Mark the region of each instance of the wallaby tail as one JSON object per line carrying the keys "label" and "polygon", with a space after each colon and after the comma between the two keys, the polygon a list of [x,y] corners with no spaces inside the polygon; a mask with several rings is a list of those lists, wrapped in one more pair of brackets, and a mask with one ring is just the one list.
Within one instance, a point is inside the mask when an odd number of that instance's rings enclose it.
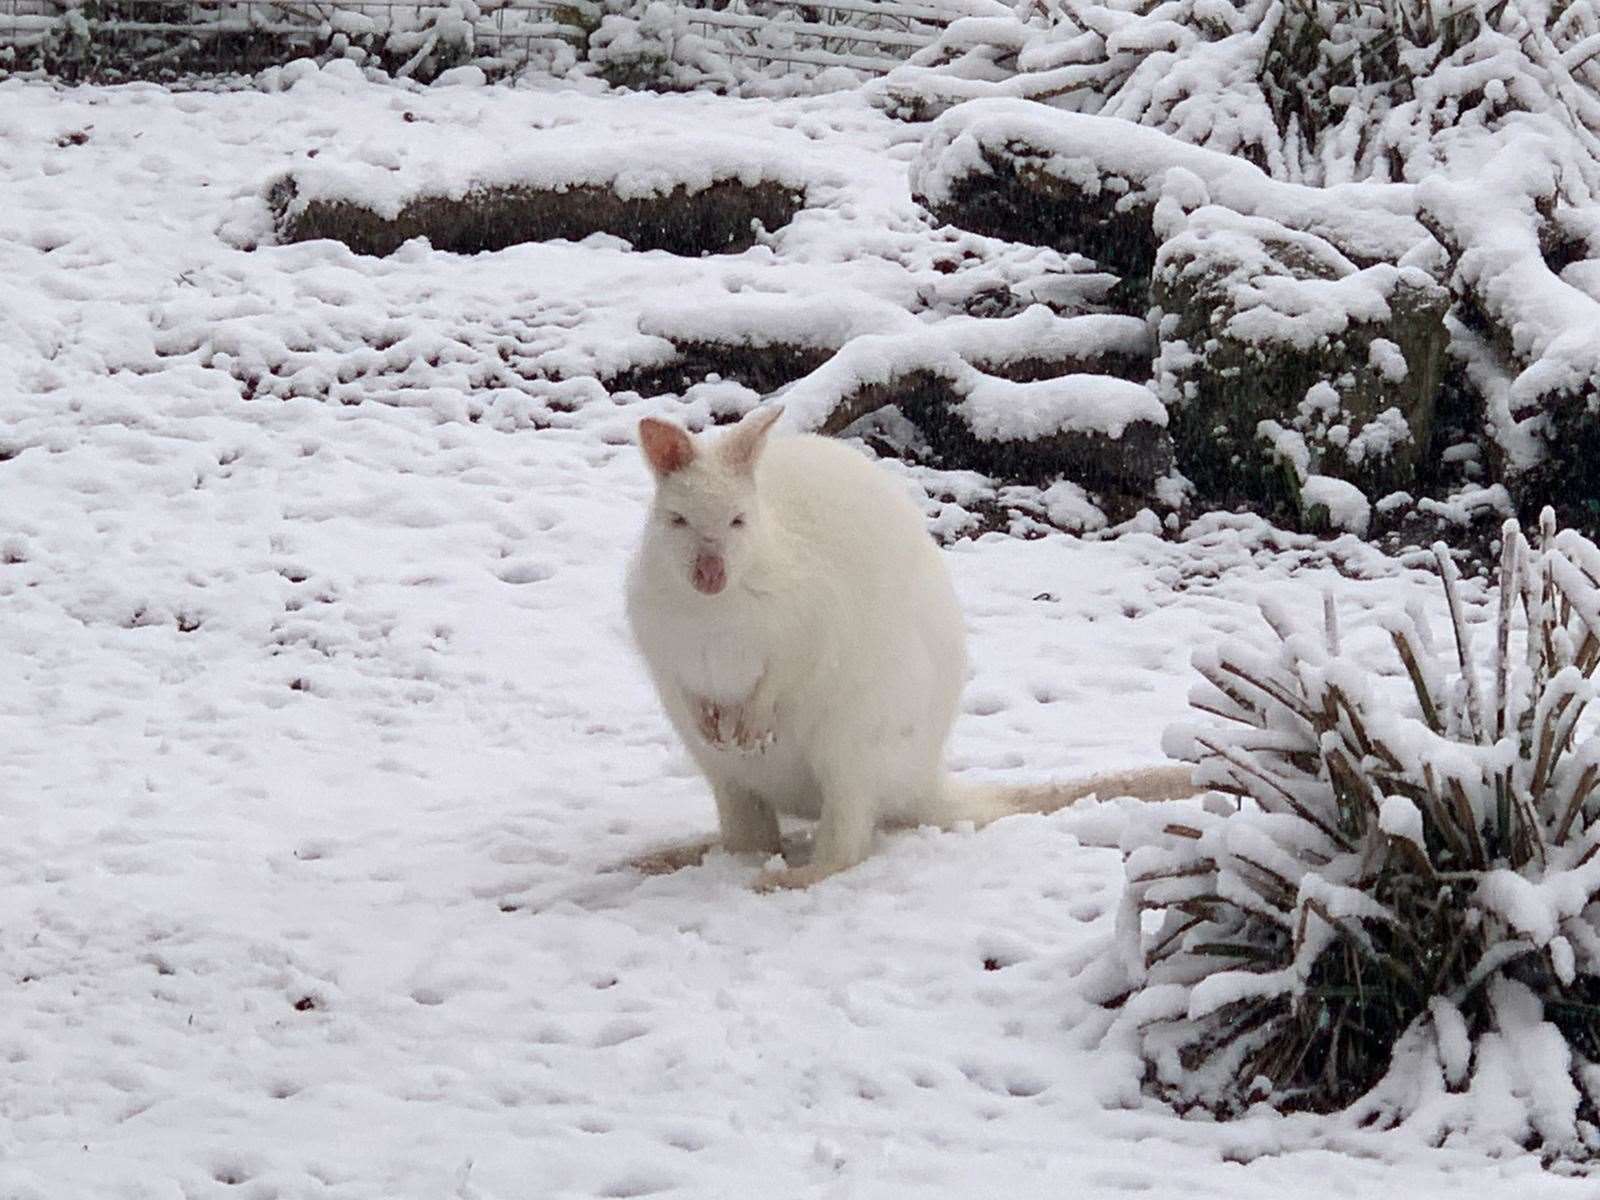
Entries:
{"label": "wallaby tail", "polygon": [[1182,799],[1205,790],[1194,785],[1190,764],[1175,763],[1163,765],[1099,773],[1081,778],[1034,785],[966,781],[948,775],[944,783],[942,825],[968,821],[980,826],[1005,816],[1052,813],[1091,795],[1106,799],[1125,796],[1141,800],[1156,801]]}

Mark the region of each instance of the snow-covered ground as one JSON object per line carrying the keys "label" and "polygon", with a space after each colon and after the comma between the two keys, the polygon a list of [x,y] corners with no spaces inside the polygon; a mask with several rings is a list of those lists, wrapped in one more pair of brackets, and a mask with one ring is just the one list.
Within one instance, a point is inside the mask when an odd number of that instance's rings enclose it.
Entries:
{"label": "snow-covered ground", "polygon": [[[756,896],[745,887],[759,865],[720,857],[671,877],[644,878],[619,865],[642,850],[712,829],[711,802],[675,744],[624,639],[618,583],[650,484],[629,437],[645,411],[705,417],[752,399],[732,384],[699,388],[689,402],[614,403],[583,371],[649,358],[649,312],[685,312],[738,292],[895,304],[1050,267],[1043,252],[991,249],[963,278],[930,266],[962,239],[926,228],[905,183],[916,136],[849,96],[770,102],[468,89],[404,92],[327,73],[275,94],[0,86],[0,977],[0,1197],[86,1197],[844,1197],[1586,1195],[1594,1184],[1548,1174],[1513,1146],[1426,1146],[1406,1131],[1370,1135],[1326,1118],[1255,1115],[1227,1126],[1182,1119],[1139,1094],[1139,1064],[1098,1041],[1107,1017],[1077,995],[1074,977],[1104,953],[1121,884],[1115,803],[965,832],[884,836],[870,862],[807,892]],[[1360,614],[1373,605],[1434,598],[1433,582],[1348,540],[1319,545],[1242,520],[1208,519],[1174,542],[1137,530],[1112,541],[988,536],[947,550],[972,629],[973,675],[952,750],[957,768],[1034,780],[1156,760],[1163,726],[1183,713],[1193,648],[1259,624],[1254,602],[1269,594],[1315,609],[1325,588],[1341,598],[1349,637],[1384,645]],[[698,130],[782,156],[816,182],[814,208],[746,254],[687,261],[598,238],[462,259],[417,248],[365,261],[330,243],[265,246],[264,184],[312,150],[426,174],[406,131],[433,124],[434,145],[485,159],[526,142],[689,144]],[[963,512],[929,499],[938,528],[959,530]]]}

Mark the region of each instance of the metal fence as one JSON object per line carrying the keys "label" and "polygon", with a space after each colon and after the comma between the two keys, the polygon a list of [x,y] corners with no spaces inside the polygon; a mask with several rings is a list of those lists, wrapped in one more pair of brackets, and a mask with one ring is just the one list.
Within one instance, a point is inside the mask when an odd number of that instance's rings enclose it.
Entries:
{"label": "metal fence", "polygon": [[837,66],[872,73],[884,73],[917,50],[931,43],[952,18],[951,10],[909,0],[755,0],[745,3],[735,0],[724,7],[682,6],[690,29],[713,41],[724,54],[765,64],[823,68]]}
{"label": "metal fence", "polygon": [[[164,75],[251,72],[298,57],[344,55],[424,78],[450,66],[471,62],[495,71],[515,71],[563,46],[580,56],[601,15],[597,0],[486,0],[425,3],[365,0],[0,0],[0,70],[40,69],[73,79],[159,78]],[[678,0],[688,28],[730,58],[800,70],[839,66],[880,74],[935,38],[953,14],[923,0]]]}

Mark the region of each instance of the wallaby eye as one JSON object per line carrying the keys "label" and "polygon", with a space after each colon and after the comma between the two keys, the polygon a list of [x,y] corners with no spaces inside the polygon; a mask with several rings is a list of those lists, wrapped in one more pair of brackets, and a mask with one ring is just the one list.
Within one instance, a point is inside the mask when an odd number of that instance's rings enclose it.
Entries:
{"label": "wallaby eye", "polygon": [[729,525],[734,528],[742,528],[745,524],[746,520],[745,515],[741,514],[732,518]]}
{"label": "wallaby eye", "polygon": [[681,527],[687,525],[687,519],[681,514],[671,512],[668,516],[669,523],[675,527]]}

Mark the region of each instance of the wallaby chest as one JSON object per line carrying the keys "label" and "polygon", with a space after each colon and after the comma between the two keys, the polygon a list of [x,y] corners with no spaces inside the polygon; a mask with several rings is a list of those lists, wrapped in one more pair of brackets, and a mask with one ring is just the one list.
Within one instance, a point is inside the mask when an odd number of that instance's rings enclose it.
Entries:
{"label": "wallaby chest", "polygon": [[773,631],[761,613],[750,611],[747,605],[716,606],[716,611],[666,612],[654,614],[649,639],[653,643],[652,656],[687,693],[724,703],[736,703],[749,696],[766,671],[775,649]]}

